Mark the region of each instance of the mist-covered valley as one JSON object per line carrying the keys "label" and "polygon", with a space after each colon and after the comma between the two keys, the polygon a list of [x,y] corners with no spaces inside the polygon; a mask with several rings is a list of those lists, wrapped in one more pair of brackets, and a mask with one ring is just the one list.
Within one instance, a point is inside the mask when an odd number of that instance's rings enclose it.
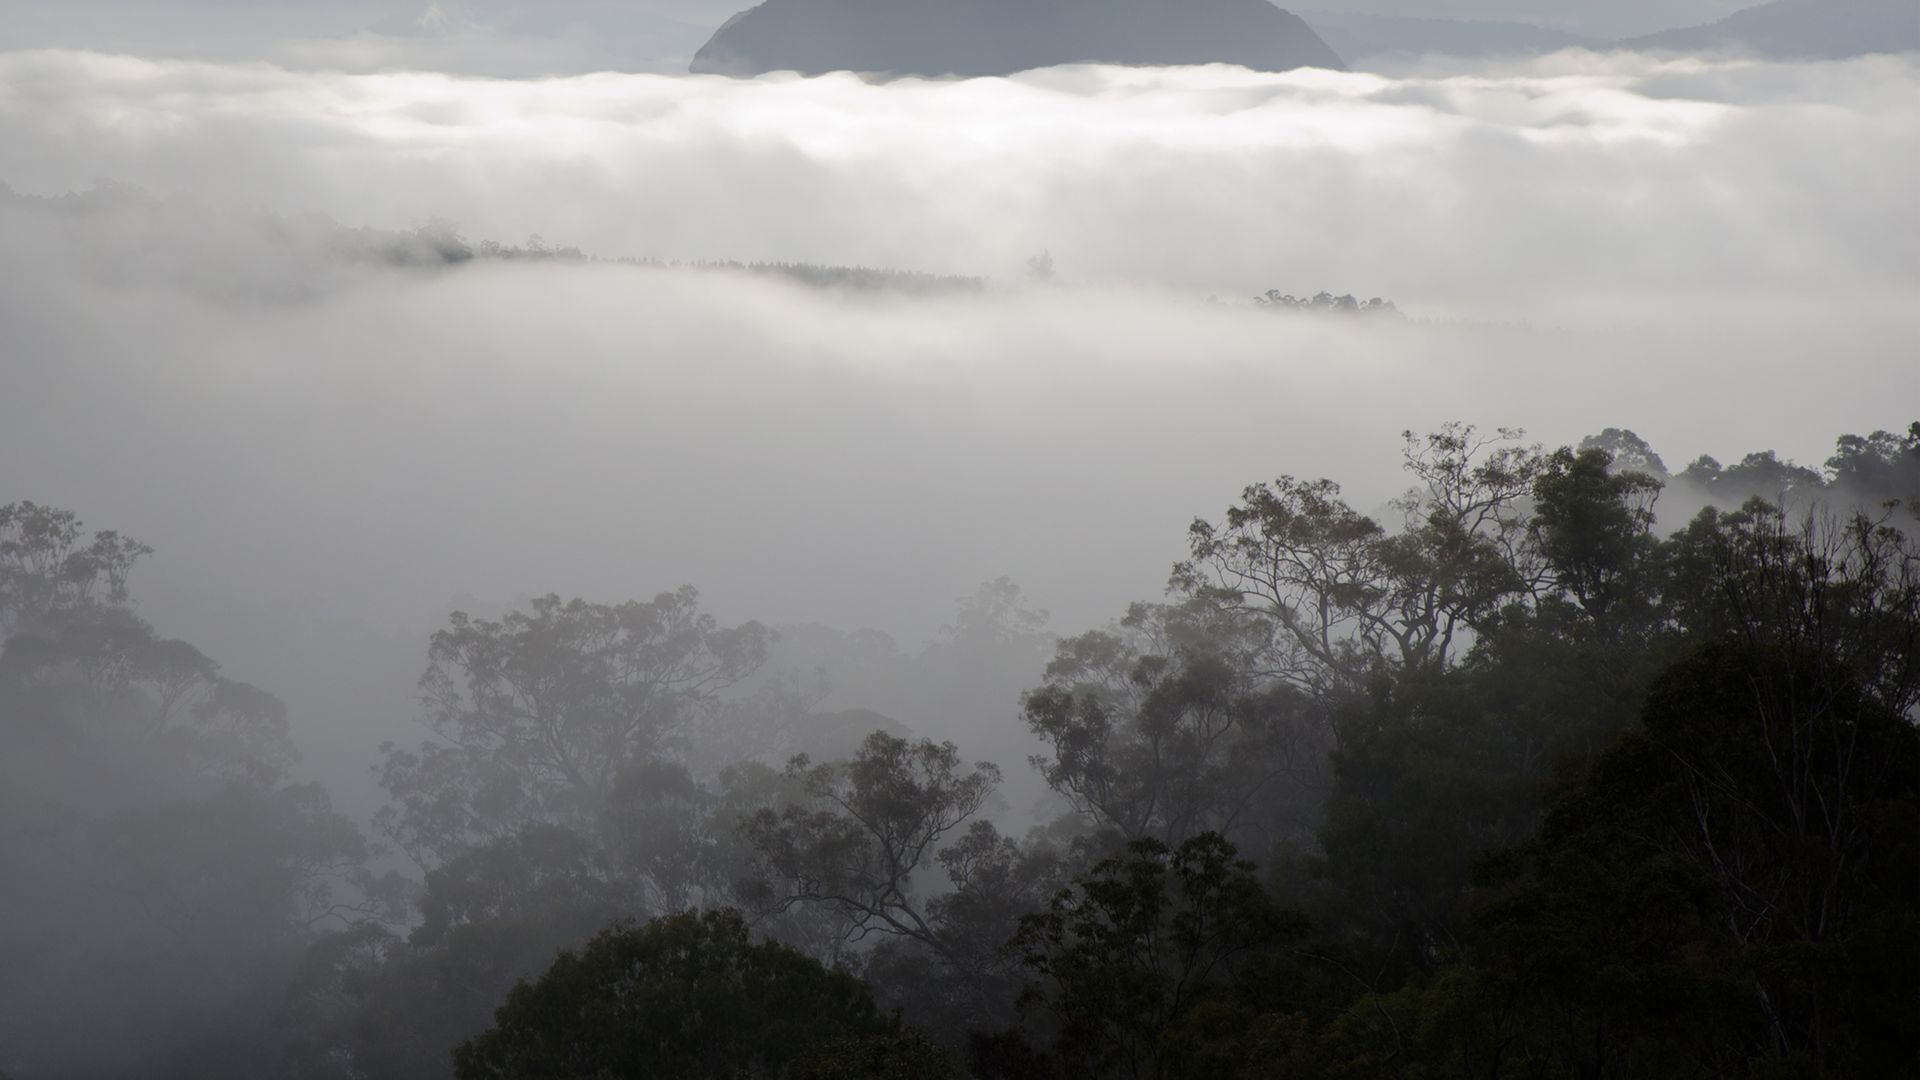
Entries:
{"label": "mist-covered valley", "polygon": [[1920,215],[1920,60],[1908,52],[1821,62],[1609,50],[1405,63],[1403,73],[1079,64],[973,79],[571,73],[503,79],[420,68],[63,48],[0,51],[0,881],[0,1075],[39,1077],[1876,1076],[1913,1066],[1912,847],[1920,629]]}

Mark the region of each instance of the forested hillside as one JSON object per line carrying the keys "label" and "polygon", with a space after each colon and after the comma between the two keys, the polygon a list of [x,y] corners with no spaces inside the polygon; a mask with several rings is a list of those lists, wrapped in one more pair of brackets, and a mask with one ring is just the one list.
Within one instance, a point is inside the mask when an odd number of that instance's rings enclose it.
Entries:
{"label": "forested hillside", "polygon": [[[1279,476],[1187,530],[1189,549],[1160,598],[1116,598],[1113,624],[1060,639],[1022,698],[1033,760],[988,762],[863,709],[826,713],[802,686],[762,676],[780,636],[758,623],[720,624],[690,587],[644,599],[542,597],[494,617],[455,612],[421,647],[419,740],[383,748],[384,809],[365,825],[336,814],[323,787],[294,782],[284,706],[137,614],[143,544],[30,501],[0,509],[0,1060],[10,1076],[345,1077],[1893,1077],[1920,1064],[1920,739],[1920,422],[1906,432],[1844,437],[1819,471],[1759,453],[1671,473],[1652,447],[1620,428],[1554,451],[1461,425],[1405,438],[1406,493],[1385,516],[1360,513],[1332,480]],[[974,597],[950,632],[955,656],[1001,665],[1033,639],[1037,618],[1004,580]],[[1055,794],[1058,818],[1010,831],[996,793],[1029,768]]]}

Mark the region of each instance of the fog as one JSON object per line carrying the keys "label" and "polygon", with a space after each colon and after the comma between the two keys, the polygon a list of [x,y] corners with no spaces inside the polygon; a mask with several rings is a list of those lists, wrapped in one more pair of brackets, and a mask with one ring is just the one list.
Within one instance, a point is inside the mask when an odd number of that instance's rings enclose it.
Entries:
{"label": "fog", "polygon": [[[1765,450],[1817,467],[1841,433],[1904,429],[1920,399],[1920,57],[1888,55],[1819,65],[1577,52],[1410,75],[1073,67],[954,82],[602,74],[515,80],[439,74],[38,48],[0,55],[0,304],[0,502],[32,498],[151,544],[133,593],[143,616],[289,701],[301,771],[362,820],[386,799],[371,775],[382,742],[423,738],[415,689],[430,635],[454,607],[495,614],[549,592],[612,603],[693,583],[720,622],[881,630],[908,656],[951,636],[957,599],[1004,575],[1058,634],[1081,633],[1161,594],[1194,517],[1217,517],[1250,484],[1283,475],[1334,478],[1368,512],[1404,491],[1400,436],[1463,420],[1557,448],[1609,427],[1632,428],[1673,464]],[[1018,691],[1040,684],[1039,660],[900,722],[1006,768],[1015,821],[1029,820],[1045,786],[1028,773]],[[397,266],[341,240],[422,229],[588,256]],[[872,267],[978,279],[913,289],[819,287],[748,269],[661,265],[722,260]],[[1277,311],[1252,301],[1270,289],[1391,299],[1403,318]]]}
{"label": "fog", "polygon": [[[957,83],[598,76],[515,84],[425,74],[352,76],[47,51],[0,57],[0,174],[21,192],[54,195],[110,177],[158,200],[77,216],[12,206],[0,259],[12,389],[0,406],[0,482],[113,524],[159,549],[143,600],[176,631],[279,687],[303,625],[357,619],[412,640],[454,596],[631,596],[692,581],[726,617],[878,628],[920,641],[977,582],[1009,574],[1065,628],[1098,624],[1129,597],[1151,596],[1183,544],[1182,524],[1272,473],[1338,477],[1368,506],[1398,493],[1396,433],[1457,419],[1520,426],[1552,445],[1621,424],[1679,460],[1765,448],[1818,463],[1836,432],[1893,424],[1920,393],[1911,293],[1920,275],[1920,85],[1907,58],[1802,66],[1566,54],[1482,76],[1399,80],[1319,73],[1073,68]],[[431,273],[341,263],[268,227],[270,216],[311,214],[391,229],[449,217],[472,239],[540,236],[599,255],[876,265],[992,278],[979,295],[853,297],[729,275],[660,272],[615,265],[470,265]],[[1278,316],[1244,300],[1273,287],[1393,298],[1410,320],[1366,326]],[[1060,268],[1054,282],[1029,282],[1023,260],[1045,249]],[[407,721],[327,718],[356,730]],[[329,741],[312,716],[302,741]]]}
{"label": "fog", "polygon": [[345,224],[396,227],[445,216],[474,236],[517,242],[532,232],[600,255],[807,260],[1004,276],[1045,248],[1073,281],[1241,293],[1298,275],[1416,301],[1423,313],[1583,327],[1657,315],[1682,298],[1701,302],[1818,290],[1895,295],[1914,269],[1911,212],[1900,197],[1912,181],[1915,98],[1911,60],[1891,57],[1809,66],[1568,54],[1477,76],[1396,80],[1312,71],[1266,77],[1228,68],[1176,72],[1078,68],[953,83],[866,84],[849,76],[745,81],[603,75],[527,82],[471,81],[436,75],[344,76],[60,53],[8,56],[0,171],[19,190],[51,195],[107,178],[229,209],[327,213]]}

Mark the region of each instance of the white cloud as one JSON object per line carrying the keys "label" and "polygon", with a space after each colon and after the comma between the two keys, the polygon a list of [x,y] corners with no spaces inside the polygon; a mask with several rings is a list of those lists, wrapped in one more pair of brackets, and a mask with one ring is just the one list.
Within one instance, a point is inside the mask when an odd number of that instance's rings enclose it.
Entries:
{"label": "white cloud", "polygon": [[1311,72],[1267,76],[1224,67],[1181,70],[1057,69],[1006,79],[868,85],[849,76],[751,81],[608,75],[533,81],[472,80],[432,74],[334,75],[69,53],[24,53],[0,57],[0,175],[25,190],[63,190],[105,176],[227,205],[322,211],[347,221],[400,225],[443,214],[481,235],[517,239],[534,232],[606,253],[844,261],[993,273],[1046,246],[1076,278],[1243,292],[1268,283],[1372,290],[1451,312],[1584,323],[1678,293],[1873,289],[1920,266],[1906,192],[1920,187],[1920,84],[1911,58],[1809,66],[1564,55],[1489,77],[1403,79]]}
{"label": "white cloud", "polygon": [[[1282,472],[1343,478],[1368,506],[1393,493],[1396,432],[1462,418],[1566,441],[1608,425],[1634,426],[1672,460],[1770,447],[1816,462],[1838,432],[1905,424],[1919,399],[1916,210],[1920,177],[1920,67],[1897,57],[1812,66],[1564,55],[1480,76],[1435,78],[1076,68],[957,83],[607,76],[516,82],[417,74],[351,75],[45,51],[0,55],[0,179],[45,194],[112,177],[159,193],[160,206],[87,216],[0,209],[0,495],[66,504],[160,548],[148,596],[178,617],[166,625],[238,666],[273,662],[274,622],[322,614],[414,620],[461,591],[499,599],[550,589],[607,597],[699,583],[725,615],[929,631],[976,581],[1010,573],[1073,629],[1155,590],[1193,515],[1217,513],[1243,484]],[[262,226],[253,207],[393,227],[445,214],[479,238],[545,237],[606,254],[811,260],[987,274],[1018,283],[1025,257],[1050,248],[1067,284],[944,298],[847,298],[732,277],[586,265],[496,265],[425,274],[330,262],[298,225]],[[1202,303],[1271,287],[1389,296],[1424,321],[1364,327]]]}

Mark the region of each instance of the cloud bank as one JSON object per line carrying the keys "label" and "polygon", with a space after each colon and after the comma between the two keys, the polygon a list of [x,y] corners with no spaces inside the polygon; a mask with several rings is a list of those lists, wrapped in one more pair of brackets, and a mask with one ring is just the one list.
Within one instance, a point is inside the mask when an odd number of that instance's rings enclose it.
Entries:
{"label": "cloud bank", "polygon": [[[67,52],[0,54],[0,181],[50,195],[112,178],[156,195],[71,213],[30,199],[0,204],[1,493],[69,506],[159,548],[147,602],[236,673],[298,697],[303,645],[390,633],[416,651],[435,612],[462,593],[502,601],[550,590],[616,599],[693,581],[723,618],[829,622],[924,636],[976,582],[1007,573],[1072,631],[1156,590],[1192,516],[1217,513],[1244,484],[1284,472],[1346,480],[1363,506],[1395,494],[1397,433],[1457,419],[1524,426],[1554,444],[1612,425],[1634,427],[1673,461],[1770,447],[1817,463],[1836,433],[1905,425],[1920,394],[1919,317],[1920,64],[1907,57],[1808,66],[1566,54],[1469,78],[1070,68],[971,82],[593,77],[517,82],[418,74],[344,75]],[[744,277],[589,263],[403,269],[339,260],[298,214],[388,229],[449,217],[474,238],[543,237],[605,255],[797,260],[986,275],[996,283],[978,295],[850,296]],[[1389,296],[1413,318],[1366,324],[1258,311],[1239,299],[1268,288]],[[315,734],[337,758],[405,730],[407,706]],[[1025,282],[1024,260],[1047,249],[1059,281]]]}
{"label": "cloud bank", "polygon": [[394,226],[445,215],[475,234],[515,240],[535,232],[605,254],[798,259],[1000,273],[1046,247],[1075,278],[1238,292],[1298,278],[1418,299],[1432,310],[1587,324],[1643,297],[1867,287],[1917,272],[1910,192],[1920,178],[1920,84],[1911,58],[1800,66],[1565,54],[1491,76],[1395,79],[1316,72],[1271,76],[1224,68],[1173,70],[1063,68],[1004,79],[869,85],[851,77],[743,81],[610,75],[518,82],[425,75],[322,75],[255,65],[204,65],[69,53],[26,53],[0,57],[0,175],[19,189],[55,193],[107,177],[224,206],[324,212],[347,222]]}

